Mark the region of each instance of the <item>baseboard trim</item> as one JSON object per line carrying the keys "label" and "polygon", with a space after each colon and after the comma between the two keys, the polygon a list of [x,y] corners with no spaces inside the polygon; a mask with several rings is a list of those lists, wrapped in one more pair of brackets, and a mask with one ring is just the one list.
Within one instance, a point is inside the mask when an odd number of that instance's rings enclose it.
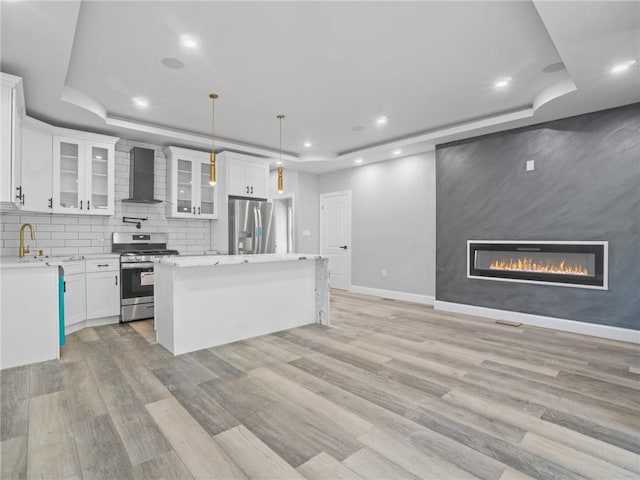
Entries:
{"label": "baseboard trim", "polygon": [[432,306],[434,304],[435,298],[432,296],[389,290],[352,285],[348,291],[355,293],[374,296],[378,297],[404,301]]}
{"label": "baseboard trim", "polygon": [[479,316],[497,320],[516,321],[528,325],[547,328],[586,335],[640,344],[640,331],[629,329],[558,318],[490,308],[436,300],[433,307],[437,310]]}
{"label": "baseboard trim", "polygon": [[110,324],[114,324],[119,323],[120,318],[118,314],[118,316],[105,317],[96,319],[92,319],[79,322],[65,327],[65,335],[73,333],[86,328],[104,325]]}

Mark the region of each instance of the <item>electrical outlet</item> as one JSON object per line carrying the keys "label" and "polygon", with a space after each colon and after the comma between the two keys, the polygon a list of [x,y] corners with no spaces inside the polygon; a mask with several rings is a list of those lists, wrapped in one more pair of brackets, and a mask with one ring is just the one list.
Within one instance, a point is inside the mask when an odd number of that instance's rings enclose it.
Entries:
{"label": "electrical outlet", "polygon": [[526,171],[534,171],[535,169],[535,161],[533,160],[527,160],[526,163]]}
{"label": "electrical outlet", "polygon": [[381,276],[382,278],[386,278],[387,276],[387,271],[386,269],[382,269],[381,272]]}

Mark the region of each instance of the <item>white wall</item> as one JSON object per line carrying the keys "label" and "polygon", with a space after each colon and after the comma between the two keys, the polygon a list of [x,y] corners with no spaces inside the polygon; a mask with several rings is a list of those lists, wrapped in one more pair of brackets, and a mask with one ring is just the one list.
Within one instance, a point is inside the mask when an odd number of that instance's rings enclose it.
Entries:
{"label": "white wall", "polygon": [[[294,219],[295,251],[299,253],[318,253],[319,249],[319,177],[313,174],[285,169],[284,174],[284,195],[294,193]],[[270,180],[271,198],[277,198],[277,171],[270,172]],[[308,231],[309,235],[305,236],[303,231]]]}
{"label": "white wall", "polygon": [[[357,286],[431,296],[435,296],[435,152],[430,152],[419,155],[386,161],[326,174],[319,177],[319,193],[352,190],[352,285]],[[387,270],[387,278],[382,278],[381,269]]]}
{"label": "white wall", "polygon": [[[166,203],[150,205],[144,204],[122,203],[121,199],[129,197],[129,151],[135,146],[155,149],[155,199],[166,200],[166,160],[159,146],[124,140],[120,140],[116,145],[115,160],[115,215],[110,217],[40,214],[21,212],[2,213],[1,218],[2,227],[0,255],[17,256],[19,245],[19,229],[22,223],[33,223],[36,233],[36,241],[27,240],[32,252],[42,249],[45,255],[71,255],[97,253],[107,253],[111,251],[111,233],[116,232],[163,232],[169,234],[169,247],[179,250],[182,254],[201,252],[210,249],[210,220],[169,219],[165,217]],[[138,231],[134,225],[127,225],[122,222],[122,216],[149,217],[148,221],[142,223],[142,228]]]}

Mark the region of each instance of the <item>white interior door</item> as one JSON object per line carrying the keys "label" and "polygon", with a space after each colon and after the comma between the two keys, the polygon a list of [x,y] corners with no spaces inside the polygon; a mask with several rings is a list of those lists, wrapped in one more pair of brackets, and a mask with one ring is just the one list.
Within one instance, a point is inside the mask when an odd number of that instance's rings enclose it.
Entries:
{"label": "white interior door", "polygon": [[320,253],[329,257],[330,283],[330,288],[347,289],[351,286],[351,191],[320,194]]}

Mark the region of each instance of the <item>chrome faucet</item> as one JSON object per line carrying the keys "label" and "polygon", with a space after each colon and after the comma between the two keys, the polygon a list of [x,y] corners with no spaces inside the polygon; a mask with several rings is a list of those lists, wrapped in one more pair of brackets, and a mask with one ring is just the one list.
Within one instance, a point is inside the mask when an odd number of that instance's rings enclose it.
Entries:
{"label": "chrome faucet", "polygon": [[25,249],[24,244],[24,232],[27,226],[29,227],[31,234],[31,240],[35,240],[35,234],[33,225],[29,223],[26,223],[21,226],[20,231],[20,237],[19,258],[23,258],[25,253],[30,253],[29,248]]}

